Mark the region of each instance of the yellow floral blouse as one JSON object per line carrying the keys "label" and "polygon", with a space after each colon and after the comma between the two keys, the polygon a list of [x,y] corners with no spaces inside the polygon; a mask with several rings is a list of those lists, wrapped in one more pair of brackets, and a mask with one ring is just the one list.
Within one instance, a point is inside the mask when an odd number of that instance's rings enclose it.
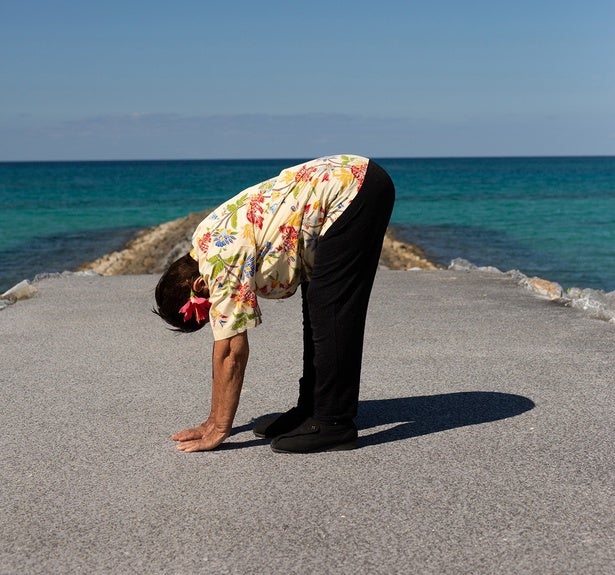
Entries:
{"label": "yellow floral blouse", "polygon": [[283,170],[278,176],[246,189],[209,214],[199,225],[194,233],[192,255],[199,264],[199,270],[209,289],[211,305],[210,320],[215,340],[225,339],[261,323],[261,315],[256,296],[278,299],[292,296],[301,281],[310,279],[318,239],[322,236],[350,204],[362,185],[369,160],[361,156],[337,155],[318,159]]}

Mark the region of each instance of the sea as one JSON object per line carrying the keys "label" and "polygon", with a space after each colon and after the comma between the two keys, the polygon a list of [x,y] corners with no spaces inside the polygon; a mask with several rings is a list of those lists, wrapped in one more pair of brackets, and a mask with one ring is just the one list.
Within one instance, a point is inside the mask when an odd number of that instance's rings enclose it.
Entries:
{"label": "sea", "polygon": [[[513,270],[559,283],[565,289],[573,287],[615,291],[615,157],[516,157],[512,158],[384,158],[376,159],[391,175],[396,187],[396,202],[391,222],[400,239],[421,246],[432,260],[446,267],[454,258],[463,258],[478,266],[492,266],[504,271]],[[277,175],[283,168],[299,163],[304,159],[47,162],[0,162],[0,294],[23,279],[33,279],[37,274],[75,270],[81,264],[120,248],[139,230],[216,206],[247,187]]]}

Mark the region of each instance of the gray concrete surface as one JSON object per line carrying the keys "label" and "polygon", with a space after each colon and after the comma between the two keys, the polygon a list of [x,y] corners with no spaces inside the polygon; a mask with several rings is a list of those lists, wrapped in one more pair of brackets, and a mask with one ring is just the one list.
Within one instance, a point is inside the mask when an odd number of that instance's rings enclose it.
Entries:
{"label": "gray concrete surface", "polygon": [[208,328],[195,336],[170,333],[150,311],[156,277],[67,277],[41,281],[37,296],[0,311],[1,360],[0,574],[86,573],[253,574],[361,573],[374,574],[605,574],[614,572],[613,442],[615,328],[611,325],[534,297],[503,277],[461,272],[382,272],[378,274],[367,327],[360,415],[360,448],[354,451],[308,455],[273,454],[266,442],[251,435],[251,421],[264,414],[287,409],[294,402],[300,362],[300,298],[262,303],[265,323],[250,333],[251,357],[234,434],[218,451],[189,455],[175,451],[170,433],[202,421],[208,412],[211,334]]}

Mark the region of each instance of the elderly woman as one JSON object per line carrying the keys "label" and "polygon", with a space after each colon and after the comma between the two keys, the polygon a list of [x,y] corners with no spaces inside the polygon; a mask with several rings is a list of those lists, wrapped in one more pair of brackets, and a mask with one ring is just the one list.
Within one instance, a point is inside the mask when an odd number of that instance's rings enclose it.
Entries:
{"label": "elderly woman", "polygon": [[192,332],[209,322],[214,336],[212,398],[209,418],[199,426],[173,434],[178,449],[188,452],[214,449],[229,436],[238,404],[249,353],[247,331],[262,323],[257,298],[287,298],[301,286],[303,309],[303,368],[297,405],[278,417],[258,420],[253,429],[256,436],[270,438],[273,451],[299,453],[351,449],[356,446],[357,428],[353,421],[357,413],[364,330],[368,303],[384,237],[394,203],[394,186],[388,174],[372,160],[356,155],[335,155],[314,160],[284,170],[276,177],[246,189],[210,213],[195,230],[192,251],[172,264],[161,278],[156,289],[156,313],[180,331]]}

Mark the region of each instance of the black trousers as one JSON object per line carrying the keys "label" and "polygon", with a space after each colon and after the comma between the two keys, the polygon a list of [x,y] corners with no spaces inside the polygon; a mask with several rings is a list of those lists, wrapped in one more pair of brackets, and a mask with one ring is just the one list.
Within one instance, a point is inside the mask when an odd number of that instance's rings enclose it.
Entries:
{"label": "black trousers", "polygon": [[352,419],[357,415],[365,322],[371,290],[379,261],[384,236],[390,219],[395,197],[394,185],[388,174],[377,164],[370,160],[362,186],[350,205],[320,239],[315,254],[315,261],[311,280],[301,285],[303,309],[303,375],[300,381],[299,406],[321,421],[332,421]]}

